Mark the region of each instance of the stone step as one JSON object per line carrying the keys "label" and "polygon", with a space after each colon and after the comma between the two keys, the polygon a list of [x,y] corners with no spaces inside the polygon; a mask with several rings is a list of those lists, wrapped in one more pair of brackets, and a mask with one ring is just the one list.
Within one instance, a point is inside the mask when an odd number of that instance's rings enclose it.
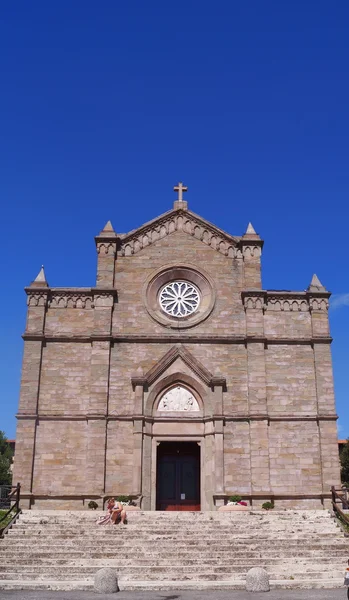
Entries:
{"label": "stone step", "polygon": [[[143,537],[148,539],[155,538],[171,538],[175,537],[192,538],[202,538],[203,536],[209,539],[214,538],[220,539],[224,536],[234,537],[234,539],[243,539],[247,537],[246,529],[239,531],[235,531],[227,529],[219,533],[215,529],[210,532],[190,531],[185,531],[179,528],[177,531],[151,531],[133,530],[122,524],[92,528],[87,528],[84,530],[75,530],[72,528],[59,528],[53,531],[46,528],[32,530],[20,529],[15,526],[9,530],[8,535],[9,538],[15,537],[19,538],[24,537],[38,537],[44,534],[61,538],[80,537],[98,539],[104,539],[108,536],[127,536],[129,539]],[[280,531],[276,532],[263,530],[264,531],[248,531],[248,537],[258,539],[262,538],[267,539],[282,538],[291,540],[301,537],[305,540],[314,538],[316,534],[313,532],[294,531],[290,532]],[[336,539],[339,531],[335,531],[321,532],[321,537],[329,540]]]}
{"label": "stone step", "polygon": [[75,550],[82,549],[96,550],[96,546],[100,549],[115,551],[116,547],[124,552],[130,550],[140,552],[168,552],[188,550],[192,551],[209,552],[213,551],[220,552],[231,551],[235,552],[259,549],[262,553],[269,550],[288,551],[296,554],[300,545],[303,551],[322,550],[344,550],[348,548],[348,542],[344,539],[334,540],[330,543],[325,541],[315,539],[306,544],[300,539],[293,543],[277,540],[271,546],[267,538],[258,542],[247,540],[222,540],[218,541],[202,540],[198,543],[194,540],[162,540],[160,544],[156,544],[152,541],[137,540],[131,545],[127,538],[122,539],[114,538],[104,540],[102,544],[96,545],[96,540],[71,539],[63,540],[55,539],[51,541],[43,536],[38,540],[28,538],[20,541],[16,538],[6,540],[6,549],[32,550],[34,543],[35,550],[44,549],[48,551],[55,547]]}
{"label": "stone step", "polygon": [[[315,517],[328,514],[328,509],[294,509],[276,508],[268,512],[260,508],[255,507],[255,508],[249,506],[248,509],[251,513],[266,515],[270,518],[272,518],[276,515],[286,515],[286,517],[293,517],[304,515]],[[30,518],[39,515],[55,515],[68,516],[72,514],[87,515],[87,516],[102,513],[103,511],[100,504],[100,507],[96,510],[84,509],[80,510],[54,509],[31,509],[23,509],[22,513]],[[217,515],[217,510],[199,511],[162,511],[158,510],[154,513],[157,518],[170,514],[174,516],[179,515],[195,514],[199,517],[208,517],[212,515]],[[136,514],[151,515],[152,511],[136,509]],[[232,514],[239,516],[244,513],[237,512]],[[224,514],[218,512],[218,515],[224,517]],[[129,508],[136,508],[124,505],[126,509]]]}
{"label": "stone step", "polygon": [[[320,511],[316,514],[311,514],[301,511],[297,513],[290,511],[256,511],[250,510],[238,512],[231,512],[227,511],[223,512],[216,511],[203,513],[190,511],[177,512],[175,511],[136,511],[128,510],[126,506],[126,512],[133,521],[142,522],[176,522],[174,521],[205,523],[214,521],[219,522],[245,522],[249,520],[253,522],[259,521],[268,522],[286,522],[318,523],[327,521],[330,513],[327,511]],[[73,518],[75,522],[85,521],[90,522],[106,514],[106,511],[98,511],[88,512],[74,511],[68,512],[56,510],[58,511],[32,511],[32,515],[25,511],[21,512],[21,519],[27,522],[39,522],[45,520],[51,520],[57,522],[69,522]]]}
{"label": "stone step", "polygon": [[[278,565],[284,565],[285,561],[285,557],[281,557],[274,555],[267,556],[255,553],[255,557],[250,554],[241,557],[227,556],[224,554],[213,557],[208,555],[194,558],[189,554],[182,556],[175,554],[171,557],[165,558],[160,555],[156,557],[135,557],[132,555],[115,558],[115,553],[110,552],[108,557],[106,553],[95,555],[75,556],[69,553],[69,558],[63,558],[64,554],[53,556],[39,556],[35,555],[24,557],[16,554],[16,569],[25,566],[38,566],[45,565],[45,567],[52,566],[85,566],[96,565],[127,566],[136,560],[137,566],[173,566],[177,564],[190,566],[195,565],[201,567],[215,565],[224,566],[228,568],[232,566],[245,566],[248,562],[256,566],[265,565],[273,566]],[[302,567],[314,564],[314,556],[298,557],[293,559],[293,564]],[[328,566],[329,562],[329,558],[325,554],[321,557],[316,557],[316,564]],[[331,561],[336,564],[341,564],[343,561],[343,553],[336,556],[331,555]],[[0,564],[0,572],[7,569],[8,562]]]}
{"label": "stone step", "polygon": [[[282,557],[293,557],[298,555],[297,546],[291,546],[276,544],[271,547],[267,545],[260,545],[252,547],[248,544],[244,546],[233,545],[218,543],[196,545],[191,543],[185,544],[180,544],[176,542],[167,545],[141,544],[134,546],[126,543],[122,544],[108,544],[98,545],[96,551],[96,545],[87,546],[76,541],[69,545],[63,544],[58,547],[67,552],[73,551],[88,552],[114,552],[118,551],[119,554],[127,554],[131,552],[138,555],[165,556],[170,556],[188,551],[192,554],[197,552],[201,556],[209,555],[213,553],[226,554],[237,557],[253,552],[257,552],[263,555],[268,554],[272,555],[276,553]],[[319,553],[327,552],[329,555],[335,552],[344,553],[348,553],[348,544],[326,545],[327,544],[317,545],[315,543],[310,546],[306,547],[302,544],[302,550],[303,554],[312,555]],[[40,544],[35,544],[35,552],[53,553],[56,546],[47,542]],[[12,550],[12,555],[17,550],[24,552],[32,552],[33,545],[29,543],[17,545],[8,545],[7,548]],[[6,557],[6,551],[1,555]]]}
{"label": "stone step", "polygon": [[[170,571],[196,572],[207,571],[206,565],[198,568],[197,564],[191,565],[186,562],[174,560],[168,570],[167,565],[162,565],[155,562],[150,565],[141,565],[134,561],[129,561],[121,565],[117,559],[113,559],[98,561],[93,559],[82,565],[80,560],[72,561],[68,564],[50,564],[42,563],[45,565],[44,574],[45,578],[49,572],[54,573],[90,572],[100,568],[100,563],[103,562],[113,566],[120,572],[133,573],[138,573],[144,571],[149,571],[153,573],[161,573],[165,570]],[[291,568],[283,562],[271,564],[267,571],[288,572],[293,572],[306,571],[311,572],[320,570],[330,572],[339,569],[344,573],[345,567],[345,560],[337,561],[332,560],[327,562],[325,570],[321,562],[321,570],[319,564],[309,561],[302,563],[293,562]],[[266,562],[259,558],[252,561],[246,559],[238,563],[221,564],[214,561],[208,562],[209,570],[216,573],[225,572],[240,572],[261,564],[266,564]],[[17,573],[23,571],[42,574],[42,566],[38,562],[30,565],[18,565],[0,564],[0,573]]]}
{"label": "stone step", "polygon": [[[229,521],[225,522],[217,521],[210,521],[207,523],[165,521],[161,523],[157,522],[151,523],[149,522],[143,523],[132,520],[128,517],[128,525],[129,529],[139,530],[166,529],[173,531],[179,526],[185,530],[212,529],[224,530],[224,528],[242,530],[246,525],[245,521],[236,523]],[[327,521],[319,524],[295,523],[285,523],[253,522],[249,523],[249,527],[256,530],[260,528],[278,530],[285,530],[301,529],[307,531],[314,531],[315,527],[320,531],[325,530],[329,531],[335,529],[335,523],[331,521]],[[98,524],[98,520],[72,523],[72,521],[63,523],[50,521],[41,523],[27,523],[19,519],[16,526],[20,529],[25,528],[29,530],[44,526],[48,528],[71,527],[73,524],[77,529],[93,527]]]}
{"label": "stone step", "polygon": [[[177,580],[190,579],[208,581],[215,581],[233,579],[240,579],[245,580],[247,571],[250,567],[249,566],[244,569],[231,571],[219,568],[207,570],[201,572],[196,569],[191,570],[177,567],[176,569],[152,568],[153,569],[138,567],[140,568],[131,567],[127,569],[119,568],[117,570],[120,581],[135,580],[150,581],[166,579]],[[40,572],[36,572],[28,569],[18,572],[9,571],[0,573],[0,580],[18,580],[19,578],[23,580],[39,580],[43,581],[52,579],[59,580],[71,580],[92,579],[98,568],[86,568],[80,567],[79,569],[66,571],[62,569],[48,569],[44,577]],[[287,580],[299,580],[306,579],[321,580],[340,579],[343,584],[343,573],[338,567],[329,572],[323,571],[299,571],[289,570],[282,572],[276,570],[268,572],[272,579]]]}
{"label": "stone step", "polygon": [[[204,535],[208,537],[213,535],[218,536],[225,535],[246,536],[246,527],[242,528],[217,527],[197,528],[172,528],[136,528],[126,525],[129,536],[170,535],[174,535],[193,536],[200,537]],[[105,535],[105,531],[109,531],[118,528],[118,530],[123,529],[123,525],[118,526],[110,525],[102,526],[78,527],[72,531],[72,527],[63,527],[55,525],[50,525],[38,526],[33,528],[21,526],[11,528],[8,535],[41,535],[43,529],[52,535],[62,534],[85,535]],[[254,528],[249,528],[249,533],[250,537],[262,535],[268,535],[268,537],[275,537],[279,535],[290,536],[301,534],[305,537],[311,537],[317,534],[328,537],[337,536],[337,530],[333,528],[329,529],[322,528],[318,533],[314,529],[298,528],[294,527],[292,530],[280,529]]]}
{"label": "stone step", "polygon": [[[314,538],[306,541],[300,537],[292,540],[282,539],[271,540],[267,538],[256,539],[242,538],[238,539],[228,536],[219,540],[213,540],[209,538],[192,539],[176,538],[155,540],[159,543],[154,544],[154,540],[144,539],[140,536],[136,539],[131,540],[125,536],[112,535],[97,541],[97,548],[113,548],[117,545],[125,550],[130,543],[133,548],[157,549],[161,547],[167,551],[172,548],[186,546],[192,551],[194,549],[208,549],[209,546],[224,550],[251,550],[259,548],[266,550],[276,548],[281,549],[304,550],[333,548],[338,549],[348,547],[349,540],[343,536],[329,540]],[[75,545],[78,550],[82,548],[96,549],[96,538],[73,537],[61,538],[42,535],[35,538],[27,537],[19,538],[6,536],[6,543],[0,541],[0,552],[6,552],[3,548],[13,549],[31,549],[45,546],[49,549],[54,545],[57,549],[66,547],[72,549]]]}
{"label": "stone step", "polygon": [[[314,522],[309,519],[274,519],[270,520],[265,518],[261,515],[255,517],[249,513],[245,513],[242,519],[238,519],[228,516],[224,519],[220,518],[200,519],[190,518],[181,519],[178,517],[174,518],[152,519],[134,516],[138,513],[127,513],[127,517],[130,523],[134,523],[136,525],[149,526],[163,525],[174,526],[180,523],[183,525],[189,525],[193,524],[197,527],[201,526],[214,525],[223,525],[230,524],[237,527],[246,525],[246,521],[251,525],[281,525],[285,527],[294,525],[301,526],[316,526],[320,527],[336,521],[332,520],[328,515],[326,519],[318,519]],[[93,519],[82,519],[73,515],[69,518],[63,519],[56,517],[42,517],[39,519],[30,519],[20,516],[20,522],[29,525],[44,525],[52,523],[58,525],[70,524],[73,522],[77,525],[81,525],[94,523],[104,516],[104,514],[99,516],[95,515]]]}
{"label": "stone step", "polygon": [[[242,528],[248,523],[250,527],[269,527],[291,529],[295,527],[318,529],[326,528],[335,526],[335,521],[329,519],[313,522],[305,520],[266,520],[261,517],[256,519],[248,519],[248,514],[241,520],[232,519],[228,517],[226,520],[213,518],[207,521],[192,519],[179,520],[169,519],[154,520],[146,519],[146,520],[134,518],[134,514],[128,512],[127,516],[129,524],[135,527],[142,527],[146,528],[159,527],[175,528],[179,524],[183,527],[190,527],[194,528],[211,526],[220,527],[231,527]],[[90,526],[98,521],[97,516],[95,519],[87,520],[75,519],[73,518],[62,520],[54,518],[43,518],[40,520],[30,521],[20,518],[19,523],[27,526],[50,525],[57,525],[62,526],[73,525],[77,527],[82,526]]]}
{"label": "stone step", "polygon": [[241,513],[182,513],[129,511],[128,526],[97,526],[95,520],[103,512],[43,511],[39,513],[25,511],[6,537],[0,543],[0,577],[2,589],[90,589],[95,572],[103,566],[114,566],[119,575],[121,589],[222,589],[243,589],[247,570],[254,566],[263,566],[279,587],[335,587],[342,584],[349,543],[327,511],[280,511],[272,513],[251,510]]}
{"label": "stone step", "polygon": [[[291,558],[294,560],[328,560],[329,553],[328,548],[324,548],[319,551],[315,550],[304,551],[304,550],[297,551],[297,556],[295,559],[295,552],[283,550],[281,557],[279,551],[276,555],[277,549],[261,551],[261,549],[241,551],[238,552],[232,548],[218,552],[210,552],[200,551],[195,553],[198,561],[205,561],[211,558],[217,560],[223,558],[228,561],[234,561],[243,560],[247,557],[252,559],[263,557],[264,560],[285,560],[285,558]],[[85,549],[80,551],[71,548],[67,554],[67,549],[60,546],[47,547],[46,551],[28,549],[27,551],[20,550],[8,551],[3,553],[3,560],[11,559],[16,556],[16,562],[23,560],[37,560],[41,559],[46,560],[59,561],[68,554],[70,559],[88,559],[111,558],[115,557],[115,549],[107,548],[109,549],[96,550],[94,547],[89,550]],[[122,552],[122,559],[128,560],[135,558],[139,561],[148,559],[154,563],[154,561],[179,559],[192,560],[194,555],[184,547],[181,551],[176,548],[171,552],[155,551],[134,550],[127,552]],[[347,545],[337,550],[331,550],[330,554],[333,559],[341,559],[348,549]]]}
{"label": "stone step", "polygon": [[[218,521],[211,521],[204,523],[193,521],[165,521],[143,522],[134,520],[127,516],[129,528],[137,530],[166,529],[173,531],[179,526],[184,529],[193,530],[202,530],[215,528],[221,530],[227,529],[241,530],[246,527],[246,522],[236,522],[228,520],[226,522]],[[332,530],[336,529],[336,525],[334,521],[329,520],[325,522],[320,522],[315,524],[303,522],[274,522],[252,521],[247,524],[253,530],[265,529],[278,530],[286,530],[301,529],[307,531],[313,531]],[[98,524],[98,520],[73,522],[74,521],[57,522],[51,520],[47,522],[26,522],[19,519],[17,523],[18,527],[31,529],[40,528],[40,526],[47,526],[48,528],[69,527],[73,526],[77,528],[88,528],[93,527]]]}
{"label": "stone step", "polygon": [[[167,591],[190,590],[200,591],[230,590],[241,590],[245,588],[245,580],[236,579],[232,580],[208,581],[186,580],[182,581],[178,580],[174,581],[169,580],[155,581],[135,581],[131,580],[123,582],[119,582],[119,587],[121,591]],[[4,590],[58,590],[62,591],[85,590],[93,590],[93,579],[86,580],[64,581],[48,580],[44,581],[32,580],[21,581],[9,580],[2,580],[1,587]],[[289,589],[336,589],[342,586],[343,577],[336,579],[314,581],[313,579],[296,580],[275,580],[270,580],[271,589],[283,589],[286,587]]]}

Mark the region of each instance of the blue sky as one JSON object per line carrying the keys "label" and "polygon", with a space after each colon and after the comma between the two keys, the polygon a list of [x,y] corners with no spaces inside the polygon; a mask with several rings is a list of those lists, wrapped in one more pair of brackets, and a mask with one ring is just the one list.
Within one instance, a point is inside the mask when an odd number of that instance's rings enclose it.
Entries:
{"label": "blue sky", "polygon": [[234,235],[241,235],[250,220],[265,241],[263,260],[263,288],[305,290],[314,272],[335,296],[330,313],[335,382],[340,438],[349,436],[348,391],[349,282],[348,278],[349,156],[348,2],[257,0],[212,2],[184,0],[174,2],[134,0],[119,2],[114,0],[42,2],[14,1],[2,4],[0,19],[0,189],[2,228],[2,288],[0,312],[1,417],[0,426],[10,438],[14,437],[23,344],[21,336],[25,326],[26,301],[23,289],[36,276],[43,262],[49,283],[54,286],[89,286],[95,283],[95,250],[93,237],[110,218],[117,232],[126,232],[170,209],[174,200],[173,185],[181,179],[189,188],[187,198],[190,209]]}

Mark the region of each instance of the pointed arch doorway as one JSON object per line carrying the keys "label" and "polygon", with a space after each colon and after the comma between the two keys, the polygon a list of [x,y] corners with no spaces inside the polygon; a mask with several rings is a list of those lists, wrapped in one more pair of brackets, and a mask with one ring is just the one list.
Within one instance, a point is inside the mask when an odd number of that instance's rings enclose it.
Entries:
{"label": "pointed arch doorway", "polygon": [[[212,375],[202,363],[186,348],[180,344],[175,344],[145,375],[133,377],[131,381],[135,393],[134,428],[134,459],[133,482],[134,495],[141,496],[141,510],[212,510],[214,506],[214,495],[223,492],[224,471],[223,454],[223,393],[226,389],[226,378]],[[168,489],[158,482],[164,478],[168,479]],[[173,442],[174,446],[165,445]],[[185,448],[182,444],[189,443]]]}
{"label": "pointed arch doorway", "polygon": [[164,441],[159,444],[157,448],[157,464],[156,509],[168,511],[200,511],[201,507],[200,498],[200,445],[196,442],[172,441]]}

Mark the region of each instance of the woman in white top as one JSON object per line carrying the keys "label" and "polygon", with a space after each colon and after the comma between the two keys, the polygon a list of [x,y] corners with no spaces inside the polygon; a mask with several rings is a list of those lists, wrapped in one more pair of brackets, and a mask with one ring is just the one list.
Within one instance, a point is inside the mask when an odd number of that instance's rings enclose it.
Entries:
{"label": "woman in white top", "polygon": [[111,515],[111,519],[113,523],[114,524],[118,524],[121,520],[121,523],[125,524],[125,519],[126,521],[127,516],[125,508],[121,502],[117,501],[114,500],[114,504],[110,507]]}

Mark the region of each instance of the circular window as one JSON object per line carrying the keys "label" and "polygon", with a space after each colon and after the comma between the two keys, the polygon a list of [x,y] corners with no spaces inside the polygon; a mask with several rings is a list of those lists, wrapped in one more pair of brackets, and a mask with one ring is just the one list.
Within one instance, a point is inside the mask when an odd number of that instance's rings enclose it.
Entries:
{"label": "circular window", "polygon": [[215,302],[215,290],[209,275],[191,265],[185,265],[166,265],[148,277],[144,283],[143,294],[145,305],[150,316],[159,323],[167,328],[180,329],[193,327],[209,316],[213,309]]}
{"label": "circular window", "polygon": [[164,312],[171,316],[179,318],[185,317],[192,314],[198,309],[200,301],[200,295],[198,290],[192,283],[185,281],[175,281],[166,285],[161,289],[159,297],[160,306]]}

